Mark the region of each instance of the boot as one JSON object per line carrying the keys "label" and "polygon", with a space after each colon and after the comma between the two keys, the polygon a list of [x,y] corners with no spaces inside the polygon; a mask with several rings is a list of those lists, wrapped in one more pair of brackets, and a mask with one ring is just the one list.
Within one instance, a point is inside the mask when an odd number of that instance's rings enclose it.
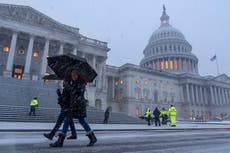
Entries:
{"label": "boot", "polygon": [[87,134],[87,135],[90,140],[90,143],[86,146],[90,147],[88,146],[93,146],[97,141],[97,139],[93,131],[92,131]]}
{"label": "boot", "polygon": [[76,135],[72,135],[68,137],[66,138],[68,139],[77,139],[77,136]]}
{"label": "boot", "polygon": [[50,140],[52,140],[54,136],[54,133],[50,132],[51,133],[44,133],[43,136]]}
{"label": "boot", "polygon": [[57,141],[53,143],[50,144],[50,147],[62,147],[63,145],[63,143],[65,138],[65,134],[63,133],[59,133],[58,137],[59,135],[59,137]]}

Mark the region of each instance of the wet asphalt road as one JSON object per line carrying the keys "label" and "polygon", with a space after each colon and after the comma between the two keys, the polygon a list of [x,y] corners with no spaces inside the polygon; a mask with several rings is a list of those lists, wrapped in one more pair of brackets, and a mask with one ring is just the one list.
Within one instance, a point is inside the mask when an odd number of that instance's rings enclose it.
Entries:
{"label": "wet asphalt road", "polygon": [[92,147],[86,147],[88,140],[84,133],[80,132],[77,140],[66,140],[63,148],[50,148],[48,144],[52,141],[47,140],[43,137],[41,132],[28,132],[24,133],[20,132],[15,133],[13,132],[2,132],[0,135],[0,153],[230,153],[230,131],[226,129],[220,130],[191,130],[187,131],[181,130],[170,131],[170,130],[163,131],[159,130],[149,131],[112,131],[96,132],[97,138],[98,136],[98,141],[96,145]]}

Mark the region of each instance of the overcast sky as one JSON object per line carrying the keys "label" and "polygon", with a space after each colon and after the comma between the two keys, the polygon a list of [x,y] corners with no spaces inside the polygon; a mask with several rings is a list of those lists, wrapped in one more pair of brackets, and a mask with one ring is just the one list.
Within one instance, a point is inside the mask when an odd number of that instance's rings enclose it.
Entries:
{"label": "overcast sky", "polygon": [[143,57],[143,50],[147,44],[149,39],[152,34],[160,25],[160,17],[162,13],[162,5],[165,4],[167,13],[170,17],[170,24],[181,31],[193,48],[192,52],[199,58],[199,71],[201,75],[216,75],[216,63],[210,61],[210,58],[216,54],[219,63],[220,73],[224,73],[230,76],[230,66],[228,62],[230,58],[230,0],[0,0],[1,3],[7,3],[28,5],[38,10],[62,23],[80,28],[80,33],[92,38],[95,38],[103,41],[107,41],[108,45],[111,49],[108,55],[107,64],[118,66],[127,63],[139,64],[139,63]]}

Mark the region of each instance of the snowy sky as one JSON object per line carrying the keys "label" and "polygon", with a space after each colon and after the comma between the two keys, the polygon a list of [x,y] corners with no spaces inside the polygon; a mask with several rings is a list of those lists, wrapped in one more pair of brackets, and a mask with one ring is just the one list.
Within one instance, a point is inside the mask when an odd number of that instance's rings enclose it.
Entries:
{"label": "snowy sky", "polygon": [[7,3],[29,5],[62,23],[80,28],[80,33],[93,38],[108,42],[108,44],[111,49],[108,55],[107,64],[118,66],[127,63],[139,64],[140,61],[143,57],[143,50],[147,44],[148,40],[153,32],[160,26],[160,17],[162,13],[162,5],[165,4],[167,13],[170,17],[170,24],[181,31],[192,46],[193,48],[193,52],[199,59],[199,71],[201,75],[216,75],[216,63],[209,61],[211,57],[216,54],[219,63],[220,73],[224,73],[230,76],[230,66],[228,63],[230,55],[230,28],[230,0],[0,0],[1,3]]}

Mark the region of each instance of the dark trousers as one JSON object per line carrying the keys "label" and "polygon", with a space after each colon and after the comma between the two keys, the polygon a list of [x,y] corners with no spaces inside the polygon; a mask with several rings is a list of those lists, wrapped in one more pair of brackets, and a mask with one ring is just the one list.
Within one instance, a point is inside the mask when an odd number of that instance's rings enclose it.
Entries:
{"label": "dark trousers", "polygon": [[108,118],[110,117],[105,117],[103,123],[104,124],[108,124]]}
{"label": "dark trousers", "polygon": [[36,116],[35,111],[35,106],[30,106],[30,110],[29,115],[30,117],[32,113],[35,117]]}
{"label": "dark trousers", "polygon": [[148,117],[147,120],[149,127],[151,125],[150,121],[150,117]]}
{"label": "dark trousers", "polygon": [[[62,108],[61,111],[59,115],[55,125],[51,132],[52,135],[56,135],[55,134],[59,129],[64,120],[66,116],[66,114],[64,110]],[[69,121],[65,124],[67,124],[67,130],[69,125],[71,130],[72,135],[76,136],[74,135],[76,135],[76,131],[73,120],[71,120]]]}
{"label": "dark trousers", "polygon": [[[84,118],[78,118],[79,122],[87,133],[91,131],[91,129],[87,122],[86,122]],[[64,123],[62,130],[62,133],[66,134],[68,130],[68,126],[70,122],[73,122],[73,119],[68,117],[66,117]],[[73,133],[72,130],[71,132]]]}
{"label": "dark trousers", "polygon": [[161,125],[160,118],[159,117],[155,117],[155,126],[159,125],[160,127]]}

